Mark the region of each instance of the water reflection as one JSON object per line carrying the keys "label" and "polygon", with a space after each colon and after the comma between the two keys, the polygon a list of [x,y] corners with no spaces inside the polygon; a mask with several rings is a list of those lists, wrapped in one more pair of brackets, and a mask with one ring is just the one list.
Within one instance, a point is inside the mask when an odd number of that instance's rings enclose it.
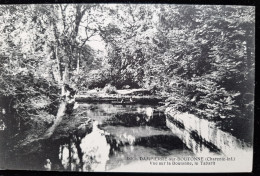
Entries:
{"label": "water reflection", "polygon": [[[83,166],[83,171],[87,171],[89,166],[90,164],[91,166],[91,171],[103,171],[105,170],[106,162],[109,158],[110,145],[106,142],[105,132],[97,127],[98,123],[96,120],[93,125],[93,131],[85,137],[82,140],[80,146],[82,150],[83,156],[84,165]],[[89,162],[84,162],[87,161]]]}
{"label": "water reflection", "polygon": [[65,144],[60,146],[59,158],[65,170],[78,171],[103,171],[105,170],[106,162],[109,158],[110,145],[107,143],[105,135],[106,133],[98,128],[98,123],[96,120],[93,124],[93,128],[92,132],[81,139],[78,136],[74,135],[71,140],[69,144]]}
{"label": "water reflection", "polygon": [[180,156],[191,156],[195,155],[206,156],[231,154],[236,154],[238,160],[242,157],[242,160],[251,159],[246,150],[251,148],[245,143],[237,139],[233,136],[217,128],[214,128],[214,123],[185,114],[179,114],[173,118],[165,117],[165,115],[151,106],[131,106],[109,105],[106,104],[102,105],[82,105],[78,107],[81,108],[80,114],[83,111],[94,120],[92,131],[81,138],[74,134],[70,138],[69,143],[60,145],[60,151],[59,158],[65,170],[80,171],[108,171],[129,166],[134,168],[140,161],[126,159],[130,157],[135,158],[143,157],[160,156],[173,157]]}
{"label": "water reflection", "polygon": [[[214,123],[208,122],[202,119],[195,118],[190,115],[180,114],[172,118],[166,117],[164,113],[157,110],[156,106],[142,105],[130,105],[94,104],[80,104],[69,118],[50,139],[35,142],[28,147],[31,153],[27,154],[21,148],[18,152],[19,156],[12,153],[5,155],[4,160],[5,168],[20,169],[83,171],[114,171],[118,169],[126,171],[126,167],[131,171],[135,171],[136,167],[139,167],[139,171],[145,170],[140,163],[145,161],[130,160],[127,158],[153,157],[151,156],[168,157],[220,154],[230,153],[229,155],[238,153],[242,161],[250,166],[250,159],[253,156],[246,153],[247,149],[252,149],[245,142],[238,140],[233,136],[217,128],[213,127]],[[175,169],[178,167],[171,167],[170,170]],[[150,169],[156,169],[153,165]],[[71,128],[69,132],[65,129]],[[71,121],[72,124],[66,123]]]}
{"label": "water reflection", "polygon": [[164,114],[149,106],[143,106],[139,105],[133,106],[132,105],[126,106],[104,104],[102,105],[89,105],[81,104],[77,109],[81,109],[80,113],[85,113],[91,117],[94,121],[92,131],[81,138],[75,134],[71,135],[68,143],[60,145],[59,150],[59,159],[64,169],[64,170],[79,171],[104,171],[113,169],[130,163],[135,161],[128,160],[127,157],[152,156],[150,155],[161,156],[171,155],[177,151],[179,153],[184,152],[189,153],[186,147],[179,138],[174,135],[166,126]]}
{"label": "water reflection", "polygon": [[70,144],[65,144],[60,146],[59,151],[59,159],[61,160],[61,164],[62,164],[65,170],[77,171],[81,170],[80,164],[81,165],[79,154],[80,152],[78,151],[75,143],[68,143]]}

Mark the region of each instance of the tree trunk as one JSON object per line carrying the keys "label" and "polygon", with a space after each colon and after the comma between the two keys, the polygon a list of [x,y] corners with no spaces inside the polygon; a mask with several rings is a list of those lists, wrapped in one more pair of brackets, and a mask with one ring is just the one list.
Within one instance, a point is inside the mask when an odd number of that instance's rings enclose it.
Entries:
{"label": "tree trunk", "polygon": [[[59,77],[58,80],[61,90],[61,103],[60,103],[54,124],[48,129],[44,135],[44,138],[47,138],[51,136],[55,130],[62,120],[63,116],[65,115],[66,109],[67,106],[71,99],[70,94],[70,90],[66,90],[66,86],[65,85],[69,83],[70,77],[69,73],[71,65],[70,63],[72,58],[71,58],[74,52],[76,44],[77,44],[76,39],[77,36],[79,31],[79,26],[81,22],[81,20],[86,10],[81,11],[81,6],[77,4],[76,8],[75,21],[75,25],[74,29],[71,34],[71,49],[65,48],[67,47],[63,48],[62,47],[58,30],[55,19],[51,17],[50,18],[52,21],[54,35],[56,40],[56,44],[53,53],[54,51],[54,56],[57,61],[57,65]],[[62,56],[62,61],[60,56],[59,55],[58,49],[60,48],[64,51],[65,55]],[[79,73],[79,67],[80,57],[78,57],[77,64],[77,73]],[[64,63],[65,67],[63,72],[62,64]]]}
{"label": "tree trunk", "polygon": [[70,99],[69,97],[70,93],[69,90],[66,90],[65,84],[68,80],[69,79],[68,74],[68,64],[66,64],[64,73],[63,74],[63,78],[64,79],[60,80],[61,84],[61,102],[59,106],[57,114],[53,124],[45,133],[43,137],[43,138],[47,138],[51,137],[51,136],[54,132],[57,126],[59,125],[63,118],[65,114],[67,105]]}
{"label": "tree trunk", "polygon": [[79,74],[79,70],[80,58],[80,52],[79,55],[77,58],[77,74]]}
{"label": "tree trunk", "polygon": [[58,73],[59,77],[59,85],[61,83],[62,75],[61,64],[60,59],[58,55],[58,47],[55,47],[55,52],[54,52],[57,63],[57,66],[59,74]]}
{"label": "tree trunk", "polygon": [[56,128],[60,123],[61,122],[63,117],[65,114],[67,102],[64,99],[60,104],[58,110],[56,118],[53,125],[47,130],[43,136],[44,139],[51,137],[54,132]]}

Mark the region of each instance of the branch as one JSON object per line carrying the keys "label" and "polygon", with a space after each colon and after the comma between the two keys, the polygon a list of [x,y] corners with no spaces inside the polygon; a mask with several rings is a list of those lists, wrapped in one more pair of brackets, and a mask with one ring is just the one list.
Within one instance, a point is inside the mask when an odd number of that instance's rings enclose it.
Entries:
{"label": "branch", "polygon": [[[64,32],[65,30],[66,24],[65,21],[66,23],[65,19],[66,21],[65,16],[64,12],[65,12],[68,5],[63,5],[59,4],[61,11],[64,28]],[[64,9],[61,7],[64,6]]]}
{"label": "branch", "polygon": [[86,37],[86,39],[85,39],[80,47],[81,48],[84,46],[87,41],[97,33],[97,31],[94,31],[91,35]]}

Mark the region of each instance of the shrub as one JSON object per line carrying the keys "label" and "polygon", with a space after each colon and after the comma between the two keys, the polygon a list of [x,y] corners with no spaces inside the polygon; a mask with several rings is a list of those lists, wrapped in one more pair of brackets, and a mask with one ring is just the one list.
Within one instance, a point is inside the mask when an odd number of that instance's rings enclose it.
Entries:
{"label": "shrub", "polygon": [[117,94],[117,90],[116,87],[109,84],[108,84],[103,88],[103,92],[107,93],[108,94]]}

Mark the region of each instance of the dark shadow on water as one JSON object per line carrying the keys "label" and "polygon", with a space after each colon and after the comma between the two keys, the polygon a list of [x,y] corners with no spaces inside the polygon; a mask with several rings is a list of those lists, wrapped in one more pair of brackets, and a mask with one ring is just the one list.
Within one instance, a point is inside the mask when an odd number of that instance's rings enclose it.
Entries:
{"label": "dark shadow on water", "polygon": [[109,135],[110,136],[106,136],[107,140],[111,147],[110,150],[110,156],[114,155],[114,151],[121,151],[123,146],[133,146],[134,148],[137,146],[141,146],[148,149],[149,148],[155,151],[159,155],[166,156],[170,154],[170,151],[178,149],[183,150],[188,150],[188,149],[179,138],[173,135],[154,135],[145,137],[141,137],[137,138],[132,142],[134,143],[129,142],[121,141],[117,139],[113,136]]}
{"label": "dark shadow on water", "polygon": [[177,149],[187,149],[186,147],[178,137],[171,135],[153,135],[155,136],[143,137],[136,139],[135,144],[136,145],[138,145],[146,147],[155,149],[160,155],[167,155],[169,151]]}
{"label": "dark shadow on water", "polygon": [[[106,136],[107,140],[111,147],[109,156],[110,158],[107,162],[107,168],[109,169],[113,169],[117,167],[117,166],[124,165],[140,160],[140,158],[142,158],[154,156],[158,156],[162,157],[167,156],[189,153],[191,155],[193,154],[192,153],[181,140],[177,137],[173,135],[153,135],[145,137],[140,137],[135,139],[133,143],[118,140],[115,136],[109,135],[110,136]],[[134,160],[130,160],[126,158],[135,158]]]}
{"label": "dark shadow on water", "polygon": [[158,127],[164,127],[166,126],[166,122],[165,120],[166,118],[164,114],[163,113],[159,114],[154,113],[153,115],[149,116],[145,114],[137,113],[125,112],[127,113],[118,113],[109,119],[108,119],[100,126],[113,125],[117,126],[118,125],[128,127],[141,126],[145,126],[145,125],[149,126]]}
{"label": "dark shadow on water", "polygon": [[[85,105],[74,111],[71,116],[66,116],[49,139],[35,141],[26,147],[25,149],[21,148],[15,153],[9,153],[5,160],[9,162],[5,163],[6,168],[40,170],[46,170],[46,161],[50,160],[52,164],[51,170],[62,171],[93,171],[96,167],[97,163],[101,163],[115,167],[122,162],[130,162],[125,158],[132,155],[139,156],[148,156],[152,155],[161,156],[171,155],[173,151],[190,151],[181,140],[172,133],[166,125],[166,118],[164,114],[150,107],[142,107],[126,106],[128,107],[105,105]],[[95,122],[100,121],[95,127],[91,127],[92,122],[88,121],[88,115],[94,115],[90,117]],[[99,118],[106,116],[104,119]]]}

